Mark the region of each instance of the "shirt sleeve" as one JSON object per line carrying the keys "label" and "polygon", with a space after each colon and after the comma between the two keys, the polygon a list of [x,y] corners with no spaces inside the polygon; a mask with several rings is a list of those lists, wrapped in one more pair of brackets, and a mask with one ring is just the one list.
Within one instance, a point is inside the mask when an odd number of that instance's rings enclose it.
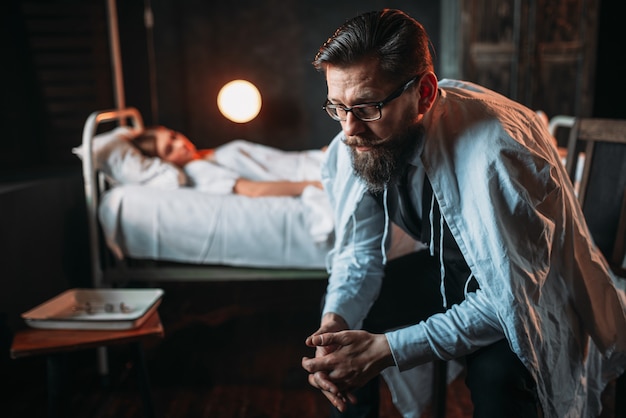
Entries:
{"label": "shirt sleeve", "polygon": [[384,214],[379,205],[370,194],[365,194],[355,210],[342,235],[337,237],[337,242],[332,254],[331,267],[323,313],[333,312],[341,316],[348,324],[351,329],[360,328],[363,320],[377,297],[380,291],[384,270],[383,257],[385,233],[384,229],[385,221]]}
{"label": "shirt sleeve", "polygon": [[385,333],[396,364],[401,371],[437,359],[449,360],[469,354],[480,348],[500,340],[505,337],[497,315],[496,311],[486,298],[484,292],[479,289],[475,292],[468,293],[465,300],[459,304],[455,305],[444,313],[436,314],[418,324]]}

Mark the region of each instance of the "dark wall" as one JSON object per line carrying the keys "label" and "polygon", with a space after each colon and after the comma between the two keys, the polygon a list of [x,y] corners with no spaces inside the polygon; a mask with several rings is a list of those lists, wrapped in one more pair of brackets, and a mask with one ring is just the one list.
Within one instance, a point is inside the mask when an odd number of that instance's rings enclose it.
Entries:
{"label": "dark wall", "polygon": [[12,330],[25,326],[19,315],[70,287],[90,287],[90,279],[87,223],[82,178],[76,174],[64,174],[45,179],[2,184],[0,188],[0,266],[2,273],[2,292],[0,292],[0,330],[7,323]]}
{"label": "dark wall", "polygon": [[109,108],[113,105],[110,72],[105,2],[98,0],[7,0],[0,9],[0,29],[2,33],[2,64],[0,68],[3,84],[0,120],[3,131],[0,141],[3,145],[0,154],[0,181],[27,176],[45,177],[52,170],[71,167],[78,168],[79,161],[71,152],[71,148],[80,144],[83,124],[90,113],[97,109]]}
{"label": "dark wall", "polygon": [[[325,92],[324,82],[310,64],[318,47],[344,20],[364,11],[399,6],[422,20],[433,36],[434,46],[438,46],[439,2],[422,2],[357,0],[304,2],[293,0],[238,0],[227,2],[196,0],[117,0],[117,6],[125,89],[125,105],[138,107],[148,123],[160,123],[185,132],[201,146],[213,146],[237,138],[245,138],[289,149],[317,147],[326,143],[340,127],[323,116],[320,108]],[[0,67],[4,84],[1,119],[4,131],[0,156],[0,182],[22,178],[45,177],[50,171],[70,168],[79,169],[79,162],[70,149],[80,143],[83,125],[90,112],[115,107],[108,35],[107,2],[102,0],[9,0],[0,11],[1,28],[3,35],[2,52],[5,59]],[[242,125],[226,121],[217,111],[216,94],[225,82],[239,77],[253,81],[260,89],[265,101],[260,116],[251,123]],[[144,7],[151,4],[154,14],[154,32],[148,33],[144,24]]]}
{"label": "dark wall", "polygon": [[626,55],[626,47],[622,25],[622,2],[614,1],[602,1],[599,15],[597,49],[594,110],[592,114],[596,117],[626,119],[626,84],[620,81],[626,72],[626,60],[620,58]]}
{"label": "dark wall", "polygon": [[[142,1],[119,2],[123,48],[134,53],[125,52],[124,63],[128,104],[139,107],[148,123],[159,123],[182,131],[202,147],[214,146],[236,138],[243,138],[287,149],[302,149],[319,147],[328,143],[341,127],[320,111],[326,92],[324,78],[313,69],[311,62],[320,45],[347,19],[362,12],[390,7],[401,8],[422,22],[433,38],[434,47],[438,49],[439,15],[439,2],[374,1],[350,0],[341,2],[325,0],[313,2],[266,0],[242,0],[225,2],[153,0],[155,66],[148,68],[149,55],[136,52],[146,49],[131,44],[137,41],[146,46],[146,32],[142,30]],[[237,78],[244,78],[256,84],[264,98],[260,116],[247,124],[237,124],[226,120],[217,109],[216,99],[219,89],[227,82]],[[156,78],[156,94],[150,95],[150,70]],[[158,103],[157,118],[152,117],[150,100],[146,94]]]}
{"label": "dark wall", "polygon": [[[138,107],[148,123],[162,123],[185,132],[202,146],[213,146],[235,138],[245,138],[289,149],[317,147],[326,143],[340,127],[320,111],[325,94],[324,80],[313,69],[310,63],[319,45],[346,19],[360,12],[387,7],[400,7],[423,22],[432,37],[435,50],[440,52],[440,1],[420,2],[360,0],[303,2],[294,0],[236,0],[225,3],[199,0],[117,0],[127,105]],[[106,28],[106,2],[99,0],[10,0],[0,12],[3,24],[3,55],[7,58],[1,68],[4,84],[1,118],[4,129],[0,166],[0,181],[26,176],[45,177],[50,170],[61,167],[79,169],[79,162],[70,152],[79,143],[83,123],[91,111],[114,106]],[[621,59],[625,47],[619,24],[619,2],[601,1],[593,116],[625,118],[624,84],[616,82],[626,69]],[[248,78],[259,86],[264,98],[264,106],[258,119],[248,124],[240,125],[225,120],[218,112],[215,101],[218,90],[225,82],[236,77]],[[143,23],[144,5],[151,3],[154,10],[154,32],[148,37]]]}

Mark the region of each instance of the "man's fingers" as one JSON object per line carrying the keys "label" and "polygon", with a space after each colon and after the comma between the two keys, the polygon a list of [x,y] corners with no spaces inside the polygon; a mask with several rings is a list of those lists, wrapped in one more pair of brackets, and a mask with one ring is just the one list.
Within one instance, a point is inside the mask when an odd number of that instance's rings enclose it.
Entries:
{"label": "man's fingers", "polygon": [[345,412],[347,404],[347,402],[345,398],[331,393],[330,392],[322,391],[322,392],[333,405],[334,406],[341,412]]}
{"label": "man's fingers", "polygon": [[336,333],[327,333],[312,335],[306,339],[306,344],[312,347],[323,346],[336,345],[334,344],[340,345],[344,345],[341,337],[342,337],[343,333],[340,332]]}
{"label": "man's fingers", "polygon": [[326,373],[322,372],[317,372],[312,375],[316,387],[322,390],[327,391],[331,393],[337,393],[337,388],[327,377]]}
{"label": "man's fingers", "polygon": [[324,373],[319,372],[314,374],[309,374],[308,379],[309,383],[314,387],[320,389],[324,396],[340,411],[344,413],[348,402],[354,403],[356,400],[352,394],[348,394],[347,397],[338,391],[336,386],[328,380],[324,378]]}
{"label": "man's fingers", "polygon": [[302,360],[301,364],[304,369],[308,372],[310,373],[314,373],[318,371],[323,370],[317,365],[318,361],[316,359],[307,357],[303,357]]}
{"label": "man's fingers", "polygon": [[329,345],[331,340],[330,335],[331,337],[332,333],[324,333],[320,334],[315,334],[310,336],[306,339],[305,344],[310,347],[313,347]]}
{"label": "man's fingers", "polygon": [[316,372],[318,373],[309,374],[308,378],[309,382],[312,386],[324,391],[335,394],[339,393],[338,387],[331,381],[327,377],[326,373],[322,372]]}
{"label": "man's fingers", "polygon": [[317,357],[315,358],[303,357],[301,364],[304,369],[310,373],[323,372],[333,369],[333,365],[329,363],[329,358],[325,357]]}

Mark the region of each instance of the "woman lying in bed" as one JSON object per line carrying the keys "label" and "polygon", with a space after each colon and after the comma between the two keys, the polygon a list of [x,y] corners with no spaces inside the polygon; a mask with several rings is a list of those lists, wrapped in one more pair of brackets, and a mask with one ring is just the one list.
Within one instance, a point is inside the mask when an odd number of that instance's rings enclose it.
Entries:
{"label": "woman lying in bed", "polygon": [[213,149],[198,150],[194,144],[183,134],[162,126],[148,127],[138,136],[131,141],[141,152],[150,157],[158,157],[183,169],[192,187],[209,193],[224,194],[234,193],[251,197],[270,196],[300,196],[307,187],[313,186],[321,190],[320,175],[320,165],[323,158],[324,150],[286,151],[242,140],[235,140]]}

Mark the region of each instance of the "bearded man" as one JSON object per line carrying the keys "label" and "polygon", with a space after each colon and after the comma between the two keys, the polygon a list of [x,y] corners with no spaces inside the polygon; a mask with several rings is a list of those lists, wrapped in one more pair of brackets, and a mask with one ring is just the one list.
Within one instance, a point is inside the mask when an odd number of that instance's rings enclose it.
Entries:
{"label": "bearded man", "polygon": [[[330,273],[320,327],[305,342],[316,350],[315,357],[301,360],[311,385],[321,390],[334,406],[336,416],[377,416],[376,377],[386,369],[407,370],[437,359],[464,361],[475,417],[596,417],[600,412],[600,393],[608,381],[623,372],[626,361],[626,298],[590,236],[570,182],[543,121],[532,110],[478,85],[452,80],[438,80],[434,72],[427,33],[419,22],[397,9],[363,14],[344,23],[318,52],[313,65],[325,75],[328,91],[325,111],[341,124],[342,132],[330,143],[321,176],[335,213],[336,243],[331,255]],[[427,246],[424,250],[387,264],[386,248],[391,220]]]}

